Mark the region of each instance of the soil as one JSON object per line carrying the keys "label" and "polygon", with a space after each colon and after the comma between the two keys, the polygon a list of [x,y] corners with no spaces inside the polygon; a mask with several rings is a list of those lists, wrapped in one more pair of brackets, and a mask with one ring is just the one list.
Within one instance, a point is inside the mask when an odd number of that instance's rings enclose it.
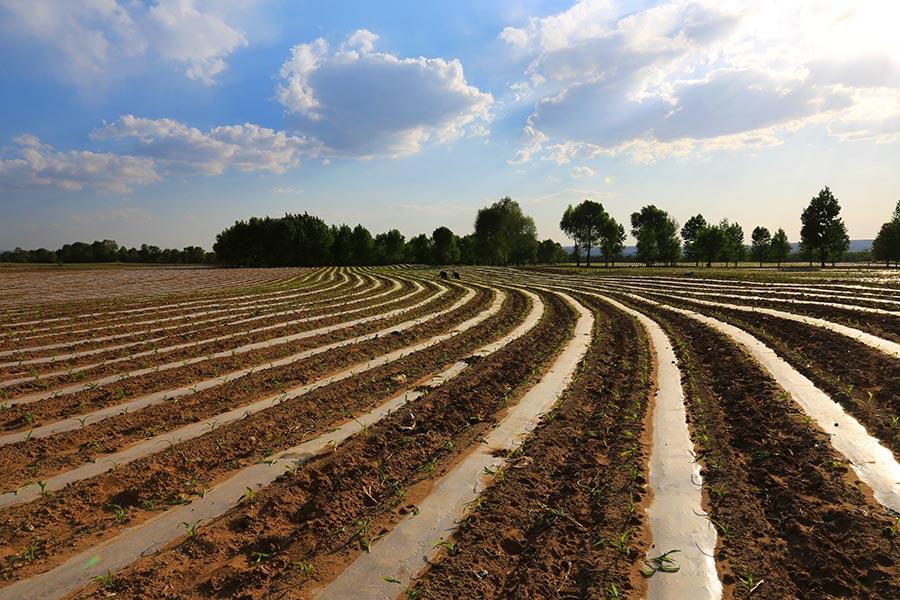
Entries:
{"label": "soil", "polygon": [[[310,462],[261,491],[253,504],[240,506],[205,527],[200,537],[175,545],[150,561],[138,561],[120,577],[122,593],[150,596],[272,598],[303,595],[310,587],[335,575],[366,546],[414,508],[415,498],[427,492],[432,479],[440,476],[483,436],[509,403],[516,401],[568,337],[576,315],[560,298],[546,296],[547,311],[535,330],[502,350],[475,363],[460,376],[375,425],[364,435],[354,436],[333,453]],[[298,567],[298,562],[312,565],[309,581]],[[408,424],[413,410],[416,424],[412,431],[400,429]],[[533,360],[524,362],[519,359],[526,348]],[[266,556],[265,563],[255,564],[255,557]],[[99,590],[89,588],[83,595],[89,596]]]}
{"label": "soil", "polygon": [[683,385],[688,395],[688,416],[704,478],[704,494],[712,521],[720,533],[716,558],[727,596],[745,598],[759,581],[765,581],[753,591],[752,598],[823,598],[900,597],[900,538],[889,534],[896,520],[874,501],[830,444],[827,435],[816,427],[784,393],[740,348],[707,326],[669,311],[622,299],[657,319],[668,331],[682,367]]}

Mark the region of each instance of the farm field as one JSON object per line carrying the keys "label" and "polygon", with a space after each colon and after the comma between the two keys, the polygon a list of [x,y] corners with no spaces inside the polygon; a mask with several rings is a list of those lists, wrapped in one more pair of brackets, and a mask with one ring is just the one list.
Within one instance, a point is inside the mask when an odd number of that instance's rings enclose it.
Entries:
{"label": "farm field", "polygon": [[460,279],[442,279],[433,267],[432,268],[158,269],[12,270],[0,273],[0,573],[0,600],[31,598],[652,598],[714,600],[721,598],[900,598],[900,290],[895,271],[841,269],[818,272],[682,269],[458,268]]}

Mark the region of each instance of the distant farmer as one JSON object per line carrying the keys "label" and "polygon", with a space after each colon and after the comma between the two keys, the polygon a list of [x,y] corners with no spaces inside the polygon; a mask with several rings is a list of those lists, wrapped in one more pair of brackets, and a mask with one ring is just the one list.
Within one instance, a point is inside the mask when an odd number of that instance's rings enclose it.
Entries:
{"label": "distant farmer", "polygon": [[448,275],[446,271],[440,271],[440,278],[444,280],[448,279]]}
{"label": "distant farmer", "polygon": [[457,271],[453,271],[452,274],[453,279],[457,279],[458,280],[460,279],[460,275]]}

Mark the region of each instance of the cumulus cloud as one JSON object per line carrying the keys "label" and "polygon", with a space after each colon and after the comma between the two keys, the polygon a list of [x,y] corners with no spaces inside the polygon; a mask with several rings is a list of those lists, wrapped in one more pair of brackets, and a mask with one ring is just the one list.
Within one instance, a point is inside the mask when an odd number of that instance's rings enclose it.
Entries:
{"label": "cumulus cloud", "polygon": [[0,158],[0,186],[9,189],[22,189],[40,187],[51,187],[74,191],[88,189],[124,193],[130,192],[133,186],[150,184],[161,179],[153,160],[149,158],[87,151],[57,151],[52,146],[42,143],[36,136],[24,135],[14,139],[15,147],[8,155]]}
{"label": "cumulus cloud", "polygon": [[134,154],[150,158],[172,170],[211,175],[221,174],[229,168],[245,172],[259,171],[281,173],[297,166],[304,154],[316,154],[315,146],[303,138],[249,123],[238,125],[216,127],[206,132],[171,119],[148,119],[126,114],[114,122],[105,125],[92,134],[93,139],[129,141],[133,143],[128,150]]}
{"label": "cumulus cloud", "polygon": [[577,166],[572,168],[570,172],[570,176],[574,179],[589,177],[592,177],[596,175],[596,172],[591,168],[587,166]]}
{"label": "cumulus cloud", "polygon": [[320,141],[329,153],[340,156],[400,156],[416,153],[425,143],[446,141],[465,135],[483,135],[494,97],[467,83],[460,61],[440,58],[401,58],[392,54],[373,51],[379,37],[368,30],[357,30],[334,50],[324,38],[294,46],[280,70],[276,98],[289,111],[295,127],[306,135]]}
{"label": "cumulus cloud", "polygon": [[757,148],[774,145],[802,127],[819,124],[841,139],[869,138],[884,142],[893,140],[894,123],[900,116],[900,97],[882,92],[900,90],[900,39],[886,22],[900,15],[898,4],[881,0],[851,5],[829,0],[690,2],[672,0],[634,12],[627,3],[602,0],[582,0],[558,14],[530,19],[524,26],[504,28],[499,37],[515,51],[532,54],[523,79],[510,85],[510,96],[516,101],[532,101],[515,163],[538,157],[562,163],[602,155],[628,154],[637,162],[650,162],[664,156],[683,156],[698,152]]}
{"label": "cumulus cloud", "polygon": [[85,85],[90,85],[101,76],[106,76],[118,65],[140,56],[152,55],[181,66],[186,76],[209,85],[213,83],[215,76],[225,69],[228,56],[239,47],[247,43],[245,35],[233,25],[226,22],[222,3],[203,0],[158,0],[151,4],[121,0],[93,0],[82,2],[67,0],[0,0],[0,10],[6,13],[8,29],[11,34],[23,34],[56,52],[57,61],[63,74]]}

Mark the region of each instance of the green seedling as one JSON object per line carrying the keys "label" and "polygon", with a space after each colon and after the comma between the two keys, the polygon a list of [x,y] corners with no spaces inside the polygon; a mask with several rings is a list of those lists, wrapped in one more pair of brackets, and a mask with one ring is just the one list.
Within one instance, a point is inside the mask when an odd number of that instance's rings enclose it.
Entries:
{"label": "green seedling", "polygon": [[674,560],[670,558],[670,555],[681,551],[676,549],[669,551],[658,556],[645,561],[647,567],[641,569],[641,574],[647,578],[651,577],[658,572],[667,573],[675,573],[681,568]]}
{"label": "green seedling", "polygon": [[115,588],[116,582],[113,576],[109,571],[107,574],[92,577],[92,581],[98,584],[101,588],[106,589],[110,589]]}
{"label": "green seedling", "polygon": [[442,539],[434,545],[434,548],[445,548],[449,556],[453,556],[458,554],[459,550],[458,546],[451,541]]}
{"label": "green seedling", "polygon": [[314,568],[312,564],[298,560],[294,564],[299,571],[305,576],[305,580],[310,580],[309,579]]}
{"label": "green seedling", "polygon": [[182,522],[181,525],[185,530],[189,538],[194,538],[199,535],[198,526],[201,521],[199,520],[192,524],[187,522]]}
{"label": "green seedling", "polygon": [[127,512],[122,506],[115,504],[110,504],[107,508],[114,513],[116,522],[120,524],[124,523],[127,519]]}

